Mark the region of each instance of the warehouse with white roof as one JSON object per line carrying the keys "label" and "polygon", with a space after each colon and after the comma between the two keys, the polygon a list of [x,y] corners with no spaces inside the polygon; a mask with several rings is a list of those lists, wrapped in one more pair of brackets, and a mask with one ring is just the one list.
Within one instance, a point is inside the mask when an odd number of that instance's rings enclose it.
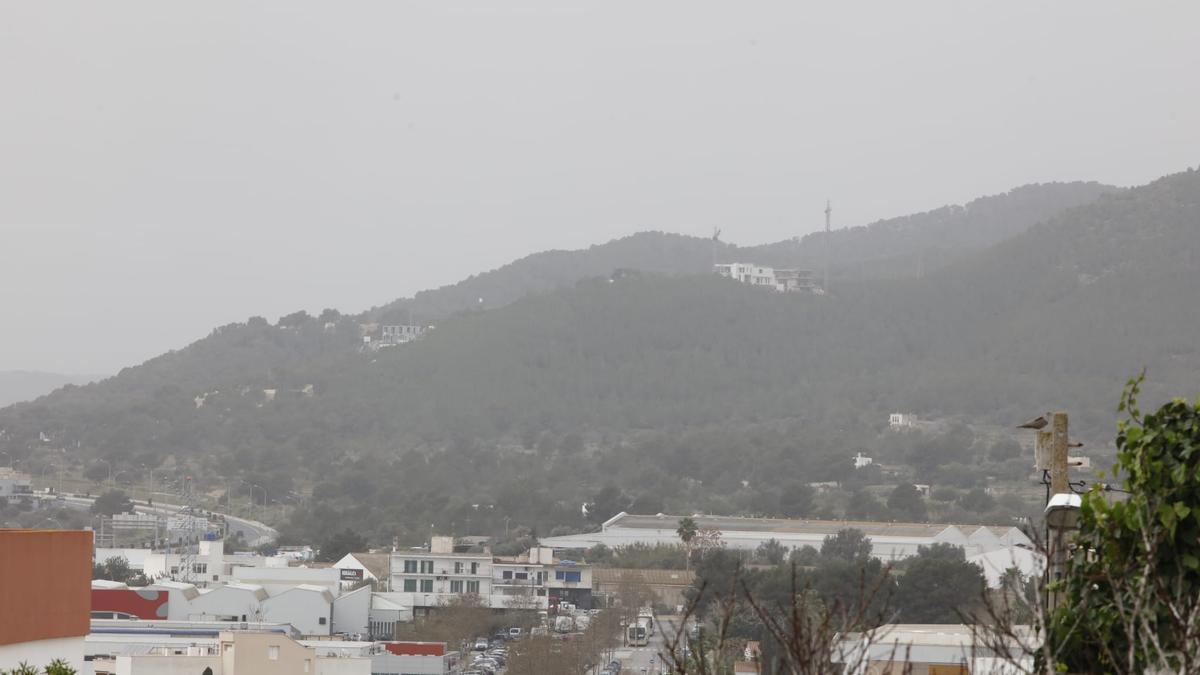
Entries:
{"label": "warehouse with white roof", "polygon": [[[731,549],[753,550],[769,540],[775,540],[787,548],[820,547],[825,537],[850,528],[862,531],[871,539],[873,555],[886,562],[915,555],[919,547],[939,543],[947,543],[963,547],[968,557],[1015,546],[1032,548],[1032,542],[1016,527],[865,521],[799,520],[699,515],[692,515],[699,529],[719,530],[722,544]],[[542,538],[539,545],[556,549],[588,549],[600,543],[611,548],[635,544],[680,544],[676,530],[681,516],[661,514],[651,515],[635,515],[622,512],[605,522],[597,532]]]}

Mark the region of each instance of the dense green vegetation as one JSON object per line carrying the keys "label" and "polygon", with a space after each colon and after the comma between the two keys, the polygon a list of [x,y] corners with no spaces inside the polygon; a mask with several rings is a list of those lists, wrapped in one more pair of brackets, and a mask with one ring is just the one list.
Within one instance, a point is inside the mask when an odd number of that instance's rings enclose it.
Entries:
{"label": "dense green vegetation", "polygon": [[[374,352],[361,350],[360,317],[294,314],[273,325],[262,319],[222,327],[203,340],[98,383],[0,410],[0,449],[40,471],[60,447],[75,471],[102,480],[108,463],[140,481],[151,466],[160,485],[190,475],[195,490],[246,500],[246,482],[264,486],[257,499],[297,506],[284,535],[319,542],[347,527],[375,542],[421,542],[433,531],[502,533],[510,522],[542,535],[594,526],[614,510],[730,513],[1002,521],[1023,511],[1015,495],[989,496],[980,489],[997,480],[1023,480],[1030,463],[1012,443],[952,421],[1006,426],[1052,407],[1071,410],[1075,436],[1102,439],[1113,422],[1111,394],[1132,369],[1148,365],[1160,390],[1192,391],[1200,364],[1200,313],[1186,311],[1200,290],[1200,174],[1189,172],[1096,199],[1100,186],[1040,186],[873,230],[882,238],[906,231],[941,240],[940,227],[977,229],[955,248],[964,256],[922,276],[839,284],[829,296],[773,294],[705,274],[712,254],[711,241],[643,234],[577,254],[547,254],[415,299],[417,312],[447,317],[422,341]],[[886,414],[896,410],[951,421],[921,433],[887,434]],[[907,483],[934,483],[939,491],[916,504],[892,493]],[[997,222],[1019,234],[979,253]],[[861,449],[882,465],[855,472],[849,458]],[[853,233],[864,253],[884,249],[867,229]],[[780,263],[791,243],[761,250],[763,261]],[[841,481],[841,489],[817,495],[807,487],[817,481]],[[485,297],[485,310],[463,311],[462,298]],[[371,315],[408,311],[402,302]],[[1063,203],[1090,202],[1065,212]]]}

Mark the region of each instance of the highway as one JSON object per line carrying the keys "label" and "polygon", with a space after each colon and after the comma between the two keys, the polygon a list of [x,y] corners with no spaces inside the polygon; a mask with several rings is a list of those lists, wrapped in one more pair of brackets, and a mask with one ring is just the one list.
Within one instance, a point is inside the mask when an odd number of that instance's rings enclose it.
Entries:
{"label": "highway", "polygon": [[[244,539],[249,546],[257,546],[274,541],[278,535],[277,531],[264,523],[220,513],[213,511],[213,515],[224,516],[230,534],[241,532]],[[134,500],[134,509],[136,513],[152,514],[169,517],[182,514],[183,506],[165,503],[156,501],[152,506],[141,500]],[[63,501],[58,502],[69,507],[90,509],[94,499],[90,497],[64,496]]]}

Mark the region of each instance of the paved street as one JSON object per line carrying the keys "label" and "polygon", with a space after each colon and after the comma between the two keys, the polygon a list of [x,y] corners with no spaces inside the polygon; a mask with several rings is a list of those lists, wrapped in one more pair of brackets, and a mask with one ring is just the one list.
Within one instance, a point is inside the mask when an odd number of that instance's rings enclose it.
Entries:
{"label": "paved street", "polygon": [[658,618],[655,632],[651,637],[649,644],[644,647],[627,647],[616,650],[614,658],[621,660],[624,672],[639,675],[643,673],[650,674],[666,673],[670,672],[670,662],[669,657],[664,664],[663,653],[665,652],[666,638],[664,632],[672,637],[681,617],[666,616]]}

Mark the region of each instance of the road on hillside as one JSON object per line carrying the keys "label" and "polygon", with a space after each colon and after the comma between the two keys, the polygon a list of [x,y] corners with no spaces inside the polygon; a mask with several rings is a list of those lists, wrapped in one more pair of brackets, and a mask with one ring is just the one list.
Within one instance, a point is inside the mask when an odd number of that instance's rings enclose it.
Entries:
{"label": "road on hillside", "polygon": [[[251,546],[257,546],[274,541],[278,535],[277,531],[269,526],[259,522],[213,511],[212,514],[224,517],[230,534],[241,532],[244,540]],[[182,514],[183,506],[156,502],[152,506],[140,501],[134,501],[134,508],[135,512],[169,517]],[[95,499],[90,497],[64,496],[62,503],[71,508],[90,508]]]}

